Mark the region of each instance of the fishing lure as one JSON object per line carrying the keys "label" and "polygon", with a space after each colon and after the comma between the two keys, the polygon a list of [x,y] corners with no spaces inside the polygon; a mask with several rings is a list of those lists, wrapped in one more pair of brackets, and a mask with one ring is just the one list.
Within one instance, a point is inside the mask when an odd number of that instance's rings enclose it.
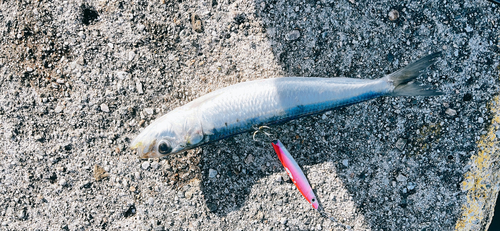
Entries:
{"label": "fishing lure", "polygon": [[319,203],[306,177],[301,169],[297,163],[293,158],[288,151],[284,146],[279,140],[272,141],[272,145],[280,160],[290,178],[301,193],[304,197],[320,215],[328,219],[349,230],[351,229],[351,226],[343,224],[335,218],[327,213]]}
{"label": "fishing lure", "polygon": [[436,60],[440,53],[433,53],[393,73],[378,79],[326,78],[288,77],[250,81],[241,83],[214,91],[198,98],[183,106],[177,108],[157,119],[140,133],[132,142],[130,147],[137,150],[138,155],[142,158],[157,158],[187,150],[241,133],[252,130],[256,127],[281,123],[297,118],[343,107],[382,96],[429,96],[442,94],[433,90],[428,90],[414,82],[415,78],[426,68]]}
{"label": "fishing lure", "polygon": [[313,191],[306,177],[301,169],[297,163],[290,154],[284,146],[279,140],[272,141],[272,145],[287,173],[290,178],[301,193],[307,201],[311,204],[313,208],[317,210],[319,206],[319,204]]}

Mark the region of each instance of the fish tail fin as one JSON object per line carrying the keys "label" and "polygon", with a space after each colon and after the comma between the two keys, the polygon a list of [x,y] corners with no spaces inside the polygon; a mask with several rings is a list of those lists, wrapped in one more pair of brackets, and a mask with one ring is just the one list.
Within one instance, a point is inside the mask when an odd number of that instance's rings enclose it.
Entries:
{"label": "fish tail fin", "polygon": [[426,86],[422,86],[414,81],[416,77],[418,77],[422,71],[435,62],[437,58],[441,56],[441,52],[438,52],[431,54],[424,57],[415,62],[410,64],[403,68],[397,71],[386,76],[389,82],[392,82],[394,88],[390,96],[429,96],[442,95],[443,93],[435,90],[431,90]]}

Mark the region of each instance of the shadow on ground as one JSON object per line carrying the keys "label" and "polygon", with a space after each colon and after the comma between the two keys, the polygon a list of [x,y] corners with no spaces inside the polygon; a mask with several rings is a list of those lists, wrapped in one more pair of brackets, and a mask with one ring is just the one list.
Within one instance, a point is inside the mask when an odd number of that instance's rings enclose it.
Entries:
{"label": "shadow on ground", "polygon": [[[446,96],[433,98],[405,97],[395,99],[382,98],[334,111],[330,114],[308,117],[274,127],[275,131],[301,166],[314,165],[328,161],[337,166],[338,174],[352,196],[359,212],[363,213],[370,227],[377,229],[391,229],[399,226],[401,222],[430,221],[414,226],[421,228],[454,226],[463,196],[460,187],[465,165],[474,147],[474,136],[485,126],[476,122],[476,109],[487,102],[488,97],[481,93],[481,89],[491,90],[480,77],[466,71],[468,65],[478,65],[477,70],[486,69],[494,58],[489,46],[473,44],[478,38],[475,33],[464,34],[464,28],[474,23],[485,24],[467,16],[470,13],[481,14],[489,9],[469,7],[464,11],[462,7],[428,1],[417,4],[413,2],[357,2],[353,4],[338,4],[333,1],[304,1],[294,4],[284,1],[256,1],[257,11],[235,15],[235,24],[245,23],[246,14],[256,14],[262,19],[275,58],[288,76],[299,76],[377,78],[394,71],[431,52],[442,50],[445,55],[418,79],[444,91]],[[209,211],[223,217],[244,205],[254,184],[262,178],[283,170],[269,143],[252,141],[251,135],[244,134],[203,148],[203,154],[218,153],[203,160],[204,181],[202,189]],[[494,35],[485,31],[479,31],[487,40],[494,40]],[[397,11],[398,16],[394,21],[388,18],[389,11]],[[460,108],[460,115],[446,112],[447,108]],[[209,169],[217,170],[217,178],[208,178]],[[458,37],[462,42],[453,43]],[[463,78],[464,74],[471,77]]]}

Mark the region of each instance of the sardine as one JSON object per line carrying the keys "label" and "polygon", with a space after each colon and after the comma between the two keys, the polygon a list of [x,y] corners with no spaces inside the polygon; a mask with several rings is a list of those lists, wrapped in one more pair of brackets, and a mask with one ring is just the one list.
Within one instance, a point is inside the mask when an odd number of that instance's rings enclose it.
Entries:
{"label": "sardine", "polygon": [[382,96],[427,96],[440,95],[441,93],[434,90],[427,90],[425,86],[421,86],[413,81],[417,76],[437,59],[442,53],[438,52],[427,56],[393,73],[378,79],[330,78],[302,77],[287,77],[250,81],[237,84],[211,92],[173,110],[157,119],[142,131],[131,143],[131,148],[136,150],[141,158],[156,158],[190,149],[241,133],[253,130],[255,127],[271,125],[286,122],[301,117],[319,113],[343,107]]}
{"label": "sardine", "polygon": [[319,203],[315,196],[314,192],[307,179],[300,167],[284,146],[279,140],[272,141],[272,145],[287,173],[292,181],[307,201],[311,204],[314,209],[318,209]]}

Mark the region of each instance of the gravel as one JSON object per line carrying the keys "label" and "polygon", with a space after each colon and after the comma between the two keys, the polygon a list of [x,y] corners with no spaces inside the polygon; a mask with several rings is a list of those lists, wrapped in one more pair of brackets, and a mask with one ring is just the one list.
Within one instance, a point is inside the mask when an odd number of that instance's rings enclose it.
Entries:
{"label": "gravel", "polygon": [[343,230],[337,224],[315,212],[287,177],[270,144],[252,139],[252,134],[243,134],[190,151],[155,160],[140,160],[129,148],[130,141],[153,120],[169,111],[213,90],[249,80],[287,76],[378,78],[397,70],[431,52],[442,51],[443,56],[417,79],[446,94],[438,97],[385,97],[326,113],[296,120],[272,128],[303,169],[326,212],[354,230],[449,230],[455,227],[466,194],[460,187],[470,157],[476,150],[476,142],[491,122],[487,104],[498,91],[498,32],[499,6],[487,1],[452,2],[431,0],[423,1],[229,1],[116,1],[112,0],[78,1],[5,1],[0,4],[0,88],[2,92],[0,99],[0,229],[39,230],[55,229],[76,230],[237,230],[258,229]]}

